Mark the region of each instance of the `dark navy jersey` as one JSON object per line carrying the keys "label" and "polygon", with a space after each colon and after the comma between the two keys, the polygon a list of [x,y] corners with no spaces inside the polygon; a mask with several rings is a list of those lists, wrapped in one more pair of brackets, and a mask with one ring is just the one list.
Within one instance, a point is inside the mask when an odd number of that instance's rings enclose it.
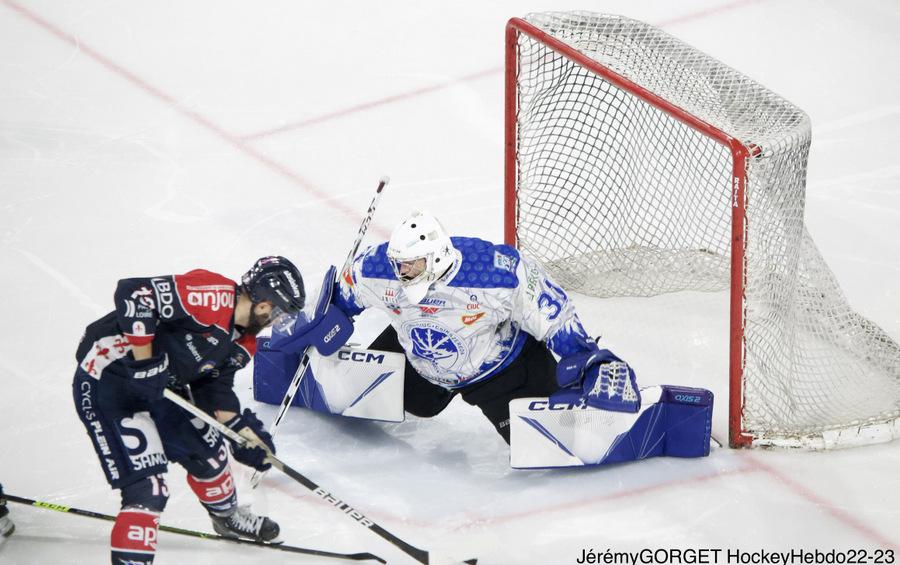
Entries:
{"label": "dark navy jersey", "polygon": [[239,403],[232,390],[235,371],[247,365],[255,351],[255,336],[241,334],[234,326],[234,311],[238,285],[226,277],[204,270],[195,270],[184,274],[146,278],[120,279],[115,292],[115,310],[88,326],[75,355],[80,367],[89,375],[121,389],[128,372],[122,360],[129,358],[132,346],[152,344],[153,354],[167,353],[173,385],[190,384],[198,405],[206,411],[223,410],[239,412]]}

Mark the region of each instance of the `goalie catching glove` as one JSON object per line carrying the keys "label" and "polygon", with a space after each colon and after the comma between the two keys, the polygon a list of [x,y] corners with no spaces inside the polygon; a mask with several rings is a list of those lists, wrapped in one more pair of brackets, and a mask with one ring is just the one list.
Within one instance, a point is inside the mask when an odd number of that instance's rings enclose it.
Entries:
{"label": "goalie catching glove", "polygon": [[272,437],[264,428],[263,424],[251,410],[245,408],[242,414],[234,416],[224,424],[249,441],[245,445],[240,445],[232,440],[232,451],[235,458],[240,462],[261,471],[267,471],[272,465],[266,461],[269,454],[274,455],[276,451]]}
{"label": "goalie catching glove", "polygon": [[575,354],[562,358],[557,367],[557,381],[561,389],[549,397],[551,402],[584,405],[605,410],[636,413],[640,408],[641,400],[635,374],[631,367],[607,349],[601,349],[594,343],[594,350]]}

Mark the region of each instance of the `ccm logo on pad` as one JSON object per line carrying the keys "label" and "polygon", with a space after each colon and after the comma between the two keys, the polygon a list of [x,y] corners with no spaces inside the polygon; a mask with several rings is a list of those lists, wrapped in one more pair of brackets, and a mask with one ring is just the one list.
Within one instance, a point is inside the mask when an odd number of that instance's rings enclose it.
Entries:
{"label": "ccm logo on pad", "polygon": [[367,352],[357,351],[352,351],[340,350],[337,357],[342,360],[347,360],[366,363],[375,362],[382,365],[385,356],[382,353],[381,355]]}
{"label": "ccm logo on pad", "polygon": [[556,411],[561,410],[582,410],[586,408],[583,406],[577,405],[573,403],[551,403],[548,401],[534,401],[529,404],[528,408],[533,411],[548,410],[552,410]]}

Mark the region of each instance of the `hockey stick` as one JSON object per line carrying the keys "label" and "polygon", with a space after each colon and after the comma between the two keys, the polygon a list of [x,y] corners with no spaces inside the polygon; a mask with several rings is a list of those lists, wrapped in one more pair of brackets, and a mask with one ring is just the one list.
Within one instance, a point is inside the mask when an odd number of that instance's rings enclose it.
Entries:
{"label": "hockey stick", "polygon": [[363,238],[374,215],[374,212],[380,199],[382,191],[390,181],[389,176],[382,176],[376,189],[376,194],[373,198],[358,232],[355,242],[345,262],[341,273],[347,270],[352,264]]}
{"label": "hockey stick", "polygon": [[[295,397],[299,389],[310,360],[309,355],[309,346],[303,352],[302,359],[280,405],[279,411],[268,430],[269,434],[274,437]],[[383,176],[379,181],[375,194],[368,208],[366,215],[361,224],[352,248],[340,272],[336,273],[336,277],[340,277],[351,268],[357,252],[372,220],[383,190],[390,181],[389,176]],[[250,480],[250,489],[256,489],[265,473],[264,471],[254,471]]]}
{"label": "hockey stick", "polygon": [[[278,413],[270,426],[268,431],[273,439],[298,391],[310,360],[309,353],[309,345],[304,350],[302,360],[282,401]],[[255,470],[250,479],[250,486],[251,490],[256,489],[266,472],[264,471]]]}
{"label": "hockey stick", "polygon": [[[415,547],[392,534],[351,506],[338,498],[305,476],[284,463],[273,454],[269,453],[267,460],[273,466],[304,486],[331,505],[395,546],[420,563],[428,564],[430,559],[428,551]],[[228,427],[169,389],[165,389],[164,396],[196,417],[202,420],[239,445],[260,447],[268,452],[267,448],[263,445],[259,445]],[[478,559],[471,559],[464,562],[471,565],[476,563]],[[243,432],[249,435],[253,433],[244,428]]]}
{"label": "hockey stick", "polygon": [[[345,554],[285,545],[235,538],[169,526],[160,525],[159,530],[176,534],[205,539],[223,541],[240,544],[271,548],[283,551],[331,558],[362,561],[371,560],[386,563],[384,559],[370,553],[361,553]],[[117,517],[111,515],[20,497],[8,494],[4,494],[2,498],[9,501],[55,511],[108,521],[115,522]]]}

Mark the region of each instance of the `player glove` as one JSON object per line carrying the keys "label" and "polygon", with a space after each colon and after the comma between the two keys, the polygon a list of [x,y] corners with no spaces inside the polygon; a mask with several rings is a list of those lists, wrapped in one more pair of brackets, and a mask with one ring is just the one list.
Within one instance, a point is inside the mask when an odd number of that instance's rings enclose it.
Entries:
{"label": "player glove", "polygon": [[151,401],[161,399],[170,378],[168,357],[164,352],[147,359],[137,361],[129,356],[125,360],[125,366],[128,373],[128,386],[132,393],[139,398]]}
{"label": "player glove", "polygon": [[585,369],[585,375],[582,385],[582,391],[586,404],[592,407],[621,412],[637,412],[640,407],[640,394],[633,369],[625,362],[617,360],[593,364]]}
{"label": "player glove", "polygon": [[575,354],[561,359],[557,367],[557,381],[562,389],[550,397],[553,402],[568,403],[579,402],[592,407],[621,412],[637,412],[640,407],[640,394],[633,369],[609,350],[596,348],[594,350]]}
{"label": "player glove", "polygon": [[263,424],[251,410],[245,408],[242,414],[235,416],[227,421],[226,425],[243,437],[249,440],[243,447],[232,441],[232,451],[235,458],[240,462],[261,471],[267,471],[272,465],[266,461],[267,456],[276,452],[272,437],[264,428]]}

